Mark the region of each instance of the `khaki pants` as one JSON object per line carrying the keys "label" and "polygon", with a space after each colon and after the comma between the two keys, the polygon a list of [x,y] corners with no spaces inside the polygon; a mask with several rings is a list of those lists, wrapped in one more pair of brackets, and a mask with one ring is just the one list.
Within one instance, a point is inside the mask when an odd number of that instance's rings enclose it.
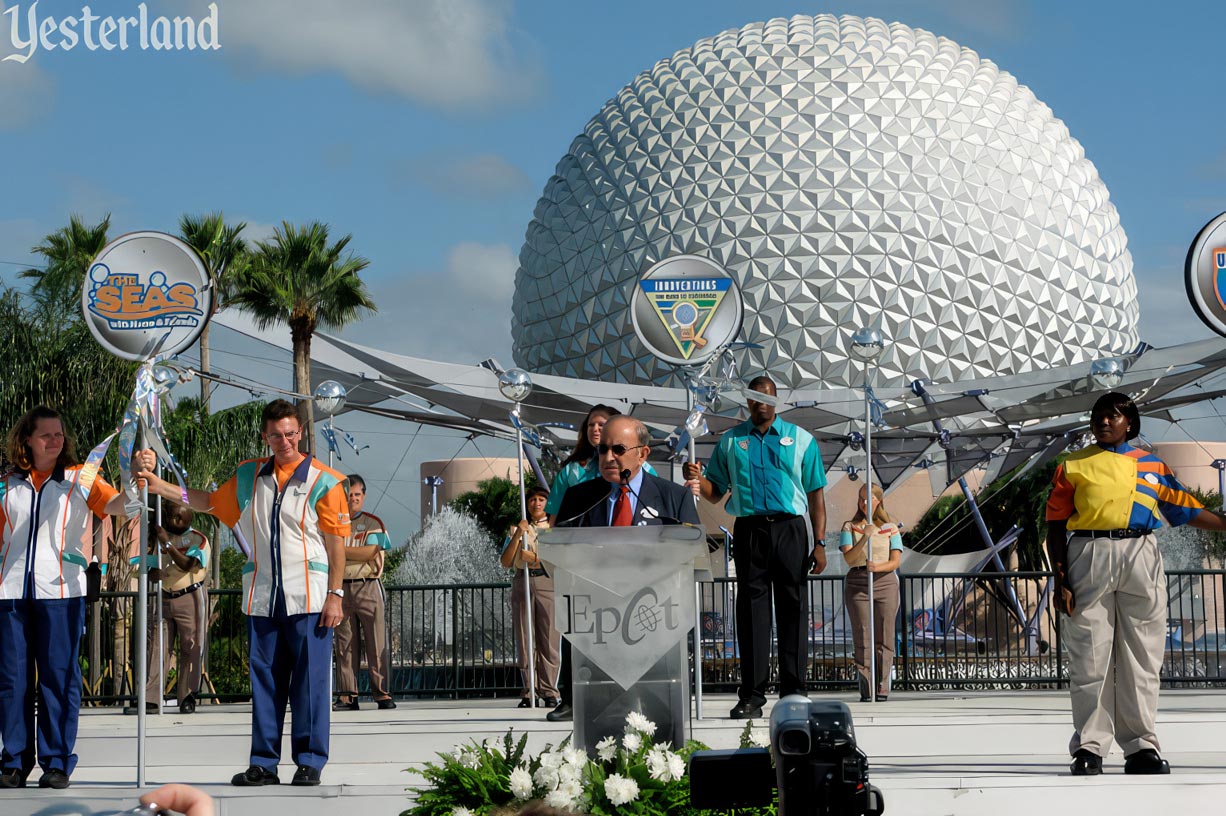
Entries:
{"label": "khaki pants", "polygon": [[203,652],[205,643],[205,605],[207,601],[207,592],[203,586],[190,593],[174,598],[161,597],[163,633],[163,673],[158,672],[158,644],[156,607],[151,604],[148,626],[146,702],[154,703],[162,700],[165,687],[165,670],[169,668],[173,645],[178,637],[177,666],[177,699],[180,703],[189,695],[197,694],[201,686]]}
{"label": "khaki pants", "polygon": [[[533,643],[535,654],[535,680],[537,697],[558,699],[560,695],[557,683],[560,660],[561,635],[553,625],[554,607],[554,580],[549,576],[530,577],[532,602]],[[529,699],[533,691],[529,688],[529,659],[526,648],[528,633],[523,570],[517,570],[513,578],[511,604],[517,647],[517,655],[523,683],[521,697]]]}
{"label": "khaki pants", "polygon": [[336,692],[339,696],[357,697],[357,675],[360,669],[362,655],[358,642],[359,633],[364,646],[370,675],[371,692],[376,700],[390,697],[386,622],[385,617],[385,600],[381,581],[377,579],[344,581],[343,619],[335,629],[334,639],[337,680]]}
{"label": "khaki pants", "polygon": [[[899,605],[899,580],[897,572],[874,574],[873,589],[873,609],[875,633],[871,640],[876,649],[877,695],[888,695],[891,688],[890,676],[895,653],[895,639],[896,621]],[[847,573],[845,588],[845,604],[852,630],[855,663],[859,681],[859,689],[862,696],[870,696],[869,665],[869,631],[868,572],[864,569],[853,569]]]}
{"label": "khaki pants", "polygon": [[1068,648],[1071,703],[1075,732],[1070,743],[1070,754],[1082,747],[1104,758],[1109,753],[1113,737],[1127,756],[1145,748],[1159,749],[1155,726],[1167,615],[1166,579],[1156,539],[1152,535],[1124,540],[1075,538],[1069,540],[1067,577],[1075,596],[1075,614],[1064,619],[1063,639]]}

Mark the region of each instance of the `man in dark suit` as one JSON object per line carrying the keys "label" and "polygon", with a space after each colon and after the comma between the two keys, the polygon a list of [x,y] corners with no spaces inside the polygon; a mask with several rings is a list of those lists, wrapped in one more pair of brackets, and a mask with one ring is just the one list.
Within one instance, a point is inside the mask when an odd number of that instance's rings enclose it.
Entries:
{"label": "man in dark suit", "polygon": [[[690,524],[700,524],[691,489],[657,477],[642,470],[649,454],[650,433],[644,424],[630,416],[616,416],[609,419],[603,430],[601,442],[597,447],[601,477],[570,487],[563,498],[557,526],[585,527]],[[560,703],[546,718],[551,721],[565,721],[573,719],[570,642],[564,638],[559,679]]]}

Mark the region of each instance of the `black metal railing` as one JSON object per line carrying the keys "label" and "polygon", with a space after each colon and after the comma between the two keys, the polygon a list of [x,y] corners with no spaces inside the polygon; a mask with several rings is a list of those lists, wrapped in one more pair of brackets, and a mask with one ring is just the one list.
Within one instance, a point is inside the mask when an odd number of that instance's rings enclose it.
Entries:
{"label": "black metal railing", "polygon": [[[900,575],[893,686],[902,690],[1061,687],[1067,682],[1066,656],[1061,638],[1061,622],[1048,601],[1048,572]],[[520,688],[511,623],[509,583],[387,587],[387,615],[392,691],[396,696],[455,697],[517,694]],[[1226,570],[1194,570],[1167,573],[1170,612],[1163,668],[1164,684],[1176,686],[1226,685]],[[89,609],[81,654],[86,704],[105,705],[134,702],[134,593],[107,593]],[[808,683],[813,690],[854,688],[856,681],[852,632],[843,608],[843,578],[816,575],[809,580]],[[234,702],[249,698],[247,626],[238,589],[211,591],[203,698]],[[740,682],[735,579],[718,579],[700,584],[699,655],[705,690],[730,691]],[[358,685],[365,690],[369,680],[362,671]],[[173,688],[173,668],[166,685]]]}

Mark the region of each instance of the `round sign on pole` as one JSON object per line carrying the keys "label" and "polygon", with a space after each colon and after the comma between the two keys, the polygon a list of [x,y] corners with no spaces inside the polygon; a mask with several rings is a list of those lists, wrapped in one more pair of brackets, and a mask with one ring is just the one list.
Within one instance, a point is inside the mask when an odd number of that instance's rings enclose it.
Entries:
{"label": "round sign on pole", "polygon": [[86,324],[99,343],[113,354],[124,359],[143,361],[158,355],[171,355],[183,351],[194,343],[211,317],[213,292],[206,266],[197,253],[183,241],[165,233],[146,231],[125,234],[107,244],[90,265],[82,292],[82,307]]}
{"label": "round sign on pole", "polygon": [[1226,213],[1222,213],[1207,224],[1199,232],[1190,248],[1185,265],[1185,282],[1188,295],[1194,309],[1203,322],[1218,334],[1226,336]]}
{"label": "round sign on pole", "polygon": [[651,266],[639,279],[631,300],[632,321],[637,337],[654,356],[673,365],[697,365],[706,361],[737,336],[741,328],[743,317],[742,297],[736,283],[728,272],[708,258],[692,255],[680,255],[664,259]]}

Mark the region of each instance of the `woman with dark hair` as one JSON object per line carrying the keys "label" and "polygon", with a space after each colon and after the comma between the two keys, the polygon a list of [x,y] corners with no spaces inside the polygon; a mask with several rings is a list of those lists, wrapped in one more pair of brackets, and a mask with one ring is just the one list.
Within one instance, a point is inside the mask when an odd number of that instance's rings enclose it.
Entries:
{"label": "woman with dark hair", "polygon": [[[76,464],[73,448],[57,412],[41,405],[25,414],[8,434],[6,455],[13,469],[4,477],[0,502],[0,719],[3,747],[0,757],[0,788],[22,788],[37,761],[43,772],[38,785],[42,788],[66,788],[77,761],[74,750],[81,695],[81,673],[78,661],[80,639],[84,628],[87,561],[83,549],[91,516],[123,515],[125,499],[100,477]],[[35,740],[35,670],[39,696],[37,736]]]}
{"label": "woman with dark hair", "polygon": [[[599,477],[597,450],[604,426],[610,418],[621,414],[615,407],[599,404],[590,408],[581,427],[575,447],[563,463],[551,486],[546,508],[549,526],[557,523],[557,514],[567,489]],[[643,468],[653,475],[658,475],[648,462]]]}
{"label": "woman with dark hair", "polygon": [[[868,485],[860,487],[858,512],[842,527],[839,547],[848,566],[845,587],[845,603],[852,629],[854,658],[859,678],[860,702],[869,702],[872,698],[874,681],[870,679],[870,648],[876,652],[876,700],[887,701],[891,685],[890,677],[895,651],[895,625],[900,601],[898,571],[903,549],[899,527],[885,508],[883,489],[876,483],[872,484],[873,505],[872,521],[867,520]],[[868,585],[872,578],[874,631],[869,632],[869,608]]]}
{"label": "woman with dark hair", "polygon": [[1070,455],[1056,470],[1046,512],[1048,525],[1047,546],[1054,574],[1054,602],[1065,617],[1062,636],[1068,648],[1071,703],[1075,730],[1070,743],[1073,776],[1099,775],[1113,739],[1124,749],[1126,774],[1169,774],[1154,730],[1168,611],[1166,580],[1154,530],[1161,526],[1161,516],[1172,526],[1187,524],[1204,530],[1226,531],[1226,516],[1204,509],[1155,455],[1128,444],[1140,434],[1140,413],[1130,397],[1113,391],[1096,400],[1089,421],[1096,443]]}

